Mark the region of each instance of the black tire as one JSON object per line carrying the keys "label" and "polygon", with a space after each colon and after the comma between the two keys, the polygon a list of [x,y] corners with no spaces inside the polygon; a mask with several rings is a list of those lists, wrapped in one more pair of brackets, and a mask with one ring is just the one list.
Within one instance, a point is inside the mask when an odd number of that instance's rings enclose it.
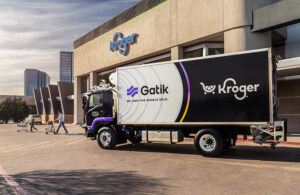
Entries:
{"label": "black tire", "polygon": [[[203,129],[199,131],[198,132],[194,139],[194,146],[198,153],[204,156],[211,157],[215,157],[220,155],[223,150],[224,146],[224,142],[221,132],[220,134],[217,130],[211,129]],[[201,145],[200,143],[201,141]]]}
{"label": "black tire", "polygon": [[116,143],[116,137],[115,133],[111,128],[107,127],[103,127],[98,131],[97,138],[97,142],[100,147],[104,149],[111,149],[115,147]]}

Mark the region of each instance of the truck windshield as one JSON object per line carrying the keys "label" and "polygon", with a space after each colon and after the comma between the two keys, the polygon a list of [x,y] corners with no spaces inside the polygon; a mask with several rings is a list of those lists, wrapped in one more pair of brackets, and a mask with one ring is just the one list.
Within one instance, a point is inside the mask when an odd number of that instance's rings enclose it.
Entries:
{"label": "truck windshield", "polygon": [[94,107],[102,104],[103,102],[103,94],[101,93],[99,94],[92,94],[89,99],[89,108],[93,108]]}

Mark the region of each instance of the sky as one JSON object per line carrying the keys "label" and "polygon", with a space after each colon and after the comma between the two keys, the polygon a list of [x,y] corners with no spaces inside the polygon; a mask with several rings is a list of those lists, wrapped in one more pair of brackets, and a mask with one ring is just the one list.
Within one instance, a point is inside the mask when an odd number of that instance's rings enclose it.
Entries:
{"label": "sky", "polygon": [[137,3],[140,0],[0,0],[0,95],[24,95],[24,70],[27,68],[37,69],[48,73],[52,84],[56,84],[59,79],[59,51],[73,51],[73,42],[80,37],[116,15]]}

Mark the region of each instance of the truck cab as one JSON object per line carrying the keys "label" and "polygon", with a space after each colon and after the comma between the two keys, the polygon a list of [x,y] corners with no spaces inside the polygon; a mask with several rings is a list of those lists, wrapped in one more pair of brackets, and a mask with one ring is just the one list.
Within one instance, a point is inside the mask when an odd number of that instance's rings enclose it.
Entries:
{"label": "truck cab", "polygon": [[88,137],[94,137],[96,134],[97,129],[99,129],[99,125],[105,125],[110,123],[114,121],[113,112],[113,107],[114,103],[113,98],[113,94],[112,90],[104,89],[103,90],[99,90],[94,92],[89,93],[85,96],[84,96],[82,100],[83,100],[84,120],[86,124],[86,133]]}

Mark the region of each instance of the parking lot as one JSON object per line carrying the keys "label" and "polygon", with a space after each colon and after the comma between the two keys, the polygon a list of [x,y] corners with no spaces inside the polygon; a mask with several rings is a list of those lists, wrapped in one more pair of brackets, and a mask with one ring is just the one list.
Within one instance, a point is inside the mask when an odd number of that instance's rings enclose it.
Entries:
{"label": "parking lot", "polygon": [[40,132],[34,133],[17,132],[16,124],[0,125],[0,194],[109,194],[258,194],[299,194],[300,170],[300,147],[280,145],[274,150],[266,146],[255,145],[249,142],[238,142],[236,147],[229,149],[220,158],[208,158],[198,155],[193,147],[191,138],[182,143],[174,145],[166,144],[147,144],[143,143],[136,146],[129,144],[122,145],[113,150],[103,150],[99,148],[96,142],[85,137],[81,128],[74,125],[67,125],[70,135],[64,135],[62,129],[59,135],[45,135],[44,131],[45,125],[37,126]]}

